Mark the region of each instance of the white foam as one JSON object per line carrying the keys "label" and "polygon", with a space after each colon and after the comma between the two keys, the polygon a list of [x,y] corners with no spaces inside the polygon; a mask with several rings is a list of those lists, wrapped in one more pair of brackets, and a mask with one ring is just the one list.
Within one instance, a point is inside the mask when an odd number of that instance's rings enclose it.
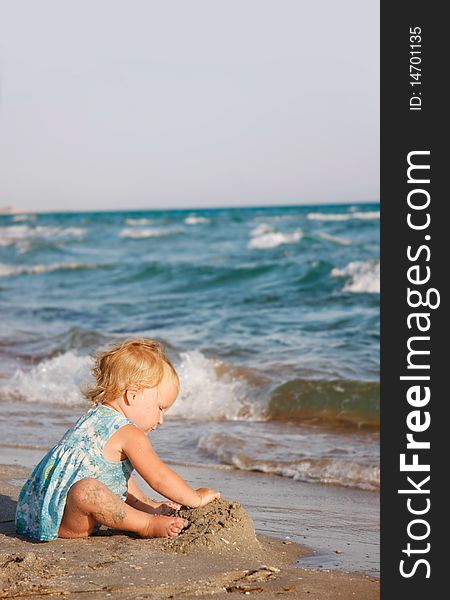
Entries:
{"label": "white foam", "polygon": [[299,215],[274,215],[270,216],[266,216],[262,217],[263,216],[255,217],[253,220],[256,222],[273,222],[288,221],[295,220],[299,218]]}
{"label": "white foam", "polygon": [[[222,363],[206,358],[200,351],[189,351],[181,354],[181,363],[177,368],[181,382],[181,391],[179,397],[170,411],[170,415],[188,419],[209,420],[263,420],[263,409],[249,400],[250,386],[242,379],[227,374],[219,376],[216,371],[216,367],[220,367]],[[48,403],[59,405],[73,405],[85,402],[81,391],[92,379],[89,371],[93,366],[93,359],[88,356],[81,356],[72,350],[52,358],[44,360],[29,370],[18,369],[10,380],[0,387],[1,395],[8,398],[18,398],[27,402]]]}
{"label": "white foam", "polygon": [[270,225],[266,223],[262,223],[262,224],[258,226],[251,230],[250,235],[252,237],[259,237],[268,233],[270,233],[274,232],[274,228]]}
{"label": "white foam", "polygon": [[345,238],[340,238],[336,236],[331,235],[325,232],[319,232],[318,235],[323,239],[342,245],[350,245],[352,244],[351,240],[349,240]]}
{"label": "white foam", "polygon": [[357,211],[352,213],[352,217],[356,219],[367,220],[379,220],[380,218],[380,211],[373,211],[359,212]]}
{"label": "white foam", "polygon": [[96,264],[86,264],[74,262],[66,262],[68,263],[63,263],[41,264],[29,266],[17,266],[0,263],[0,277],[5,277],[23,274],[39,274],[61,270],[70,270],[91,269],[96,268]]}
{"label": "white foam", "polygon": [[150,225],[150,224],[154,223],[154,221],[150,219],[146,218],[127,218],[125,222],[127,225],[134,226]]}
{"label": "white foam", "polygon": [[330,459],[321,459],[301,460],[295,463],[285,465],[281,464],[264,463],[264,461],[258,461],[252,466],[251,462],[247,465],[237,456],[235,462],[237,467],[247,470],[254,470],[266,473],[276,474],[302,481],[316,482],[347,487],[353,487],[373,491],[379,489],[380,475],[379,467],[362,465],[350,461],[346,461]]}
{"label": "white foam", "polygon": [[156,237],[160,237],[174,234],[177,230],[166,228],[168,229],[150,228],[142,228],[138,229],[130,228],[123,228],[120,233],[119,236],[123,238],[140,239]]}
{"label": "white foam", "polygon": [[76,227],[69,227],[67,228],[56,228],[54,229],[59,229],[59,233],[56,235],[66,236],[79,237],[83,237],[85,234],[87,230],[86,228]]}
{"label": "white foam", "polygon": [[36,215],[32,214],[18,214],[14,216],[12,220],[15,222],[19,222],[32,221],[36,220]]}
{"label": "white foam", "polygon": [[257,249],[265,249],[274,248],[286,244],[293,244],[298,242],[302,237],[302,233],[301,228],[289,233],[284,233],[274,230],[272,226],[266,223],[262,223],[252,230],[250,233],[251,238],[248,244],[248,248]]}
{"label": "white foam", "polygon": [[28,371],[18,369],[9,382],[1,388],[2,395],[13,398],[19,398],[28,402],[47,403],[59,405],[74,405],[86,402],[83,398],[80,388],[86,385],[90,379],[89,372],[93,365],[92,357],[86,356],[80,356],[72,351],[70,351],[50,359],[43,361]]}
{"label": "white foam", "polygon": [[75,237],[82,238],[86,232],[86,228],[72,227],[67,228],[51,226],[40,226],[32,227],[28,225],[14,225],[8,226],[0,227],[0,246],[16,245],[23,250],[27,250],[32,242],[37,239]]}
{"label": "white foam", "polygon": [[358,261],[350,262],[347,266],[342,269],[337,268],[333,268],[331,272],[331,276],[336,277],[345,277],[349,278],[342,291],[357,293],[380,293],[380,264],[379,260],[372,260],[370,261]]}
{"label": "white foam", "polygon": [[309,220],[326,221],[346,221],[354,219],[365,220],[373,220],[380,219],[380,211],[368,211],[364,212],[358,211],[357,212],[347,213],[322,213],[318,212],[310,213],[306,216]]}
{"label": "white foam", "polygon": [[301,481],[316,482],[370,490],[379,490],[380,476],[380,470],[378,465],[370,464],[360,464],[353,461],[340,458],[320,457],[301,458],[296,460],[271,460],[267,458],[261,458],[261,455],[251,456],[244,439],[216,432],[212,432],[200,437],[198,444],[198,448],[214,456],[226,465],[230,465],[240,470],[249,471],[255,471],[279,475]]}
{"label": "white foam", "polygon": [[189,215],[188,217],[184,219],[184,222],[189,225],[193,225],[202,224],[210,222],[210,219],[209,219],[205,217],[193,215]]}
{"label": "white foam", "polygon": [[208,420],[224,419],[235,420],[243,419],[248,420],[259,419],[262,413],[256,405],[248,401],[249,387],[243,380],[228,375],[218,376],[216,370],[217,362],[207,358],[199,351],[189,351],[181,354],[181,363],[177,368],[181,382],[180,395],[170,411],[170,415],[191,419]]}

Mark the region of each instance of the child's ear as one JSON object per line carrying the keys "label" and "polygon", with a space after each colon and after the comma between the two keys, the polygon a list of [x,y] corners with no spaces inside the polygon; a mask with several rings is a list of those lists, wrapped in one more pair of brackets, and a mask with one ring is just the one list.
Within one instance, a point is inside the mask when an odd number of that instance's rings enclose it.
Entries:
{"label": "child's ear", "polygon": [[134,389],[127,389],[125,393],[125,402],[130,405],[134,404],[136,399],[138,395],[138,391]]}

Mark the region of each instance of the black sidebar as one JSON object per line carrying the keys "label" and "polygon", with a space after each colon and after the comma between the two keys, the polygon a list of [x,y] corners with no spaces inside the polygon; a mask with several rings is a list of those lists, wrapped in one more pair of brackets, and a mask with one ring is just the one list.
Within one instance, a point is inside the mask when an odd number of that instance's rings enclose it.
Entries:
{"label": "black sidebar", "polygon": [[449,412],[450,358],[447,341],[450,336],[448,289],[450,250],[450,194],[447,188],[450,182],[448,142],[449,126],[447,90],[450,29],[442,3],[410,1],[389,2],[384,0],[381,4],[381,378],[381,599],[435,600],[448,595],[444,574],[450,570],[449,558],[450,434]]}

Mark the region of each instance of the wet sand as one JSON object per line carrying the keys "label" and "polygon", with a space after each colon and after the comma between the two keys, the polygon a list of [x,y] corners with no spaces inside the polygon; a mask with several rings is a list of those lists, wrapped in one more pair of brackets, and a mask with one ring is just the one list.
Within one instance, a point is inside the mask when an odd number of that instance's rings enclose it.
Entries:
{"label": "wet sand", "polygon": [[[243,504],[253,520],[257,533],[289,540],[311,549],[311,554],[300,559],[299,566],[354,572],[360,571],[373,576],[379,576],[379,494],[346,488],[298,482],[291,479],[272,475],[241,471],[226,467],[214,468],[175,463],[168,463],[194,487],[208,486],[219,490],[226,498],[236,498]],[[46,451],[29,448],[0,445],[2,463],[33,468]],[[138,475],[135,479],[149,497],[158,497]],[[19,479],[15,482],[21,487],[25,478]]]}
{"label": "wet sand", "polygon": [[[212,505],[186,513],[190,523],[185,533],[175,540],[144,540],[118,532],[103,530],[98,536],[77,540],[58,540],[51,542],[35,542],[17,536],[14,531],[14,518],[15,504],[21,483],[27,476],[30,469],[16,465],[0,465],[0,598],[40,598],[56,596],[79,598],[91,597],[96,598],[141,599],[207,597],[234,599],[246,595],[258,594],[264,598],[288,597],[294,599],[372,599],[379,598],[379,579],[362,574],[331,571],[327,569],[305,569],[298,566],[297,559],[312,552],[289,539],[283,540],[255,534],[253,523],[242,506],[236,501],[222,500]],[[196,478],[191,472],[191,482]]]}

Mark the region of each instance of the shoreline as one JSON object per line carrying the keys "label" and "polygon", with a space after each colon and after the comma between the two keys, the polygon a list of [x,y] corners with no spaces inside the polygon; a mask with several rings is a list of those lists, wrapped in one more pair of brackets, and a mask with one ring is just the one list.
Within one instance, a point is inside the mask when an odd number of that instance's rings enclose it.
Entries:
{"label": "shoreline", "polygon": [[[300,482],[279,476],[235,470],[230,468],[212,468],[208,466],[183,465],[178,463],[173,468],[194,487],[210,486],[220,490],[224,497],[239,499],[253,520],[257,534],[269,536],[297,544],[310,550],[307,557],[304,552],[298,563],[298,567],[330,569],[346,572],[361,572],[373,577],[379,577],[379,494],[374,492]],[[16,469],[18,476],[7,479],[17,493],[29,473],[45,452],[32,448],[2,447],[2,463],[12,465],[9,469]],[[136,480],[146,494],[156,498],[155,492],[135,473]]]}
{"label": "shoreline", "polygon": [[[224,497],[238,499],[252,518],[257,533],[291,541],[312,550],[308,555],[299,561],[298,566],[354,572],[361,572],[371,576],[379,577],[379,496],[377,492],[302,482],[275,475],[224,468],[213,468],[209,466],[195,466],[167,461],[185,479],[194,487],[208,486],[219,490]],[[2,447],[1,463],[17,466],[20,473],[25,466],[29,473],[47,451],[41,449]],[[135,471],[134,478],[146,494],[154,498],[158,496]],[[13,478],[14,484],[20,488],[27,477]]]}
{"label": "shoreline", "polygon": [[[175,470],[194,487],[208,485],[221,491],[225,497],[239,499],[253,520],[257,534],[292,542],[308,550],[307,555],[302,556],[297,563],[298,567],[325,569],[347,572],[360,572],[373,577],[379,577],[379,496],[377,492],[302,482],[275,475],[230,469],[214,469],[207,466],[197,467],[177,464]],[[137,474],[136,479],[144,491],[156,497],[154,492]]]}
{"label": "shoreline", "polygon": [[29,469],[15,465],[0,465],[0,541],[1,547],[0,598],[24,597],[42,598],[50,596],[81,597],[88,593],[95,599],[129,599],[184,598],[198,596],[212,596],[218,600],[240,598],[244,594],[260,593],[267,599],[286,594],[294,600],[308,598],[327,600],[338,596],[344,600],[357,597],[369,600],[379,598],[379,580],[360,573],[337,572],[326,569],[305,569],[296,565],[295,561],[307,554],[307,550],[296,544],[258,534],[258,547],[228,553],[205,551],[193,554],[175,554],[166,540],[144,540],[121,533],[107,532],[99,536],[76,540],[57,540],[50,542],[37,542],[18,537],[14,531],[14,520],[15,501],[20,490],[19,482],[28,476]]}

